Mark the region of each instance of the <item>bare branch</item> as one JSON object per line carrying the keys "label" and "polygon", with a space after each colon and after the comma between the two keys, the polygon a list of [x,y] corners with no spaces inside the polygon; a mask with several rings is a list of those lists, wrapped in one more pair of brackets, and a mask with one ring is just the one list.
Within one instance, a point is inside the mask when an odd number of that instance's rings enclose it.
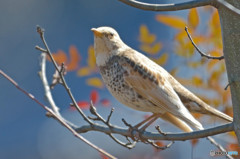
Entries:
{"label": "bare branch", "polygon": [[[202,138],[228,132],[233,131],[233,123],[230,123],[226,124],[215,127],[202,130],[196,131],[189,133],[172,133],[160,134],[156,132],[152,132],[144,131],[142,133],[142,137],[153,140],[159,140],[178,141],[183,141],[193,139]],[[131,131],[128,130],[130,129],[125,129],[117,126],[113,126],[111,129],[105,126],[95,125],[97,124],[93,125],[86,125],[78,128],[75,130],[79,133],[85,133],[89,131],[97,131],[102,132],[108,134],[112,133],[119,134],[125,136],[132,137]],[[135,136],[140,132],[135,131],[132,131],[133,135]]]}
{"label": "bare branch", "polygon": [[120,145],[129,149],[130,149],[134,148],[137,142],[136,141],[130,142],[130,140],[128,140],[128,143],[125,143],[121,141],[116,138],[111,134],[108,135],[114,140],[114,141]]}
{"label": "bare branch", "polygon": [[[44,89],[45,93],[45,96],[48,102],[52,108],[52,109],[56,114],[57,116],[63,120],[74,129],[78,127],[77,126],[62,117],[59,111],[59,108],[55,103],[53,99],[50,87],[47,80],[46,71],[46,54],[47,53],[43,52],[42,51],[41,56],[40,64],[41,70],[39,71],[39,75],[43,84]],[[52,114],[47,112],[46,115],[46,116],[51,117],[53,117]]]}
{"label": "bare branch", "polygon": [[44,35],[44,29],[40,28],[42,27],[37,26],[37,32],[38,32],[43,43],[46,49],[46,52],[49,56],[54,65],[55,68],[59,74],[60,77],[64,87],[66,90],[69,96],[72,101],[74,106],[81,115],[85,121],[89,123],[89,124],[93,124],[83,112],[78,106],[78,105],[70,90],[70,88],[68,86],[62,73],[53,57],[51,52],[46,42]]}
{"label": "bare branch", "polygon": [[[113,126],[109,123],[110,121],[110,119],[114,110],[112,107],[110,114],[109,113],[108,117],[106,121],[97,111],[92,102],[91,100],[90,105],[90,112],[95,116],[97,117],[89,117],[90,119],[103,122],[109,129],[113,128]],[[124,137],[126,137],[128,142],[126,143],[123,142],[118,139],[111,134],[113,133],[105,133],[108,134],[114,141],[122,146],[127,147],[125,148],[132,149],[134,146],[135,148],[136,142],[134,142],[136,141],[132,142],[129,140],[128,140],[127,136]]]}
{"label": "bare branch", "polygon": [[139,9],[151,11],[173,11],[189,9],[197,7],[200,7],[208,5],[214,5],[212,4],[216,1],[214,0],[195,0],[187,2],[184,2],[176,4],[172,3],[173,4],[153,4],[145,3],[134,0],[118,0],[128,5]]}
{"label": "bare branch", "polygon": [[112,108],[110,113],[107,119],[106,123],[109,125],[110,123],[109,124],[110,120],[110,119],[114,110],[114,108]]}
{"label": "bare branch", "polygon": [[39,71],[39,75],[43,84],[45,92],[45,96],[49,103],[52,108],[53,111],[59,116],[61,116],[59,112],[59,108],[56,105],[53,99],[50,89],[46,76],[46,53],[42,53],[41,56],[41,60],[40,64],[41,68],[41,71]]}
{"label": "bare branch", "polygon": [[[207,139],[221,151],[223,152],[227,152],[222,146],[215,141],[212,137],[208,136]],[[230,159],[234,159],[233,158],[231,155],[227,154],[226,153],[226,157]]]}
{"label": "bare branch", "polygon": [[156,130],[161,134],[165,136],[166,136],[166,133],[162,132],[159,125],[158,125],[154,127],[156,128]]}
{"label": "bare branch", "polygon": [[164,146],[158,146],[154,141],[148,140],[147,139],[147,143],[151,145],[157,149],[165,150],[166,149],[171,147],[174,143],[174,141],[173,141],[168,144]]}
{"label": "bare branch", "polygon": [[224,59],[224,56],[216,57],[215,57],[208,55],[200,50],[194,42],[189,32],[188,33],[188,29],[189,28],[185,27],[185,30],[191,42],[195,48],[199,53],[202,57],[205,57],[209,59],[215,59],[220,60]]}
{"label": "bare branch", "polygon": [[227,9],[233,13],[239,16],[240,14],[240,10],[234,6],[224,0],[216,0],[219,5]]}
{"label": "bare branch", "polygon": [[42,52],[47,53],[47,50],[44,49],[38,46],[35,46],[35,50],[36,49]]}
{"label": "bare branch", "polygon": [[115,159],[117,158],[113,156],[102,149],[93,144],[89,141],[83,137],[77,132],[61,118],[53,111],[49,108],[43,104],[31,94],[26,91],[22,88],[10,77],[1,70],[0,69],[0,74],[10,82],[19,90],[32,100],[38,104],[44,109],[48,112],[59,122],[71,132],[72,132],[73,135],[87,144],[101,153],[113,159]]}

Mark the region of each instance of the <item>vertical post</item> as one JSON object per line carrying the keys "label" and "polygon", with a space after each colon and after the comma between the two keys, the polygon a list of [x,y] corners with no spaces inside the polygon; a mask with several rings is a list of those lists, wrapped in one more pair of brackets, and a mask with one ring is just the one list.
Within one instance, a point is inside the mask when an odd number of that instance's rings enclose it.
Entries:
{"label": "vertical post", "polygon": [[[227,73],[228,79],[229,84],[230,84],[232,103],[233,107],[234,123],[234,130],[236,135],[238,139],[238,143],[240,144],[240,16],[238,16],[234,14],[230,11],[222,7],[219,7],[218,10],[220,18],[221,26],[223,41],[223,50],[224,54]],[[237,8],[240,8],[240,1],[238,0],[227,0],[227,2],[231,4]]]}

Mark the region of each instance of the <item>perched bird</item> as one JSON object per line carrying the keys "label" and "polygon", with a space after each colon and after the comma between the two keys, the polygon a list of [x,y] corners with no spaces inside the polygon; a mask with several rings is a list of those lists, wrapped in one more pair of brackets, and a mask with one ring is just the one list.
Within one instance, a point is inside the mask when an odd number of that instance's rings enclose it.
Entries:
{"label": "perched bird", "polygon": [[123,104],[136,110],[153,113],[152,117],[159,117],[173,124],[186,132],[191,132],[193,127],[198,130],[203,130],[202,124],[193,117],[190,112],[197,112],[212,115],[231,122],[232,118],[210,106],[204,102],[179,83],[179,82],[164,69],[160,66],[142,54],[128,46],[123,42],[117,32],[112,27],[100,27],[98,28],[92,28],[94,35],[94,48],[96,59],[96,63],[99,68],[101,75],[106,86],[112,95]]}

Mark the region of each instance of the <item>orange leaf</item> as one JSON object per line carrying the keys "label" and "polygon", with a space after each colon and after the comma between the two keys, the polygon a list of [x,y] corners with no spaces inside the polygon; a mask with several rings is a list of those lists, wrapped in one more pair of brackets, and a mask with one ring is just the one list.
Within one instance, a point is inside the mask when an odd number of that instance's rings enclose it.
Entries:
{"label": "orange leaf", "polygon": [[229,135],[235,138],[236,138],[236,135],[234,131],[230,131],[232,132],[228,132]]}
{"label": "orange leaf", "polygon": [[140,40],[139,38],[140,42],[144,43],[149,44],[153,43],[156,39],[156,36],[154,34],[150,34],[148,29],[146,25],[141,25],[140,28]]}
{"label": "orange leaf", "polygon": [[97,103],[99,99],[99,95],[97,91],[96,90],[92,90],[94,91],[91,91],[90,98],[94,105],[95,104]]}
{"label": "orange leaf", "polygon": [[77,69],[79,61],[80,61],[80,58],[79,53],[76,47],[72,45],[71,45],[69,49],[70,59],[70,60],[67,64],[67,69],[68,71],[72,71],[76,69]]}
{"label": "orange leaf", "polygon": [[221,73],[218,71],[213,71],[211,75],[210,74],[209,82],[213,84],[214,82],[216,85],[216,82],[217,84],[220,78]]}
{"label": "orange leaf", "polygon": [[161,65],[165,65],[168,59],[168,54],[167,53],[163,53],[160,57],[161,58],[155,59],[152,60],[154,61],[158,64]]}
{"label": "orange leaf", "polygon": [[157,15],[156,18],[156,20],[164,24],[177,29],[184,29],[186,25],[186,23],[184,19],[180,17],[176,16],[168,15]]}
{"label": "orange leaf", "polygon": [[233,144],[229,144],[227,147],[227,149],[234,151],[240,150],[240,148],[238,144],[236,143],[231,143]]}
{"label": "orange leaf", "polygon": [[156,145],[160,147],[163,147],[164,146],[163,142],[159,141],[155,142]]}
{"label": "orange leaf", "polygon": [[215,60],[210,60],[207,65],[207,70],[209,70],[213,68],[219,61]]}
{"label": "orange leaf", "polygon": [[175,48],[175,53],[180,56],[186,57],[188,58],[194,55],[194,48],[191,43],[192,42],[189,42],[185,43],[178,43],[176,47]]}
{"label": "orange leaf", "polygon": [[[59,65],[61,65],[63,63],[67,63],[68,58],[67,57],[66,53],[64,51],[60,50],[56,51],[58,52],[52,54],[52,55],[54,59],[57,63]],[[49,60],[50,60],[49,56],[48,59]]]}
{"label": "orange leaf", "polygon": [[197,25],[198,27],[199,21],[199,16],[196,8],[191,8],[193,9],[190,9],[188,17],[188,21],[189,27],[194,28],[192,29],[196,29]]}
{"label": "orange leaf", "polygon": [[197,139],[193,139],[191,140],[192,146],[196,146],[196,144],[197,144],[199,140]]}
{"label": "orange leaf", "polygon": [[151,54],[157,54],[161,49],[162,45],[159,41],[158,43],[156,43],[152,46],[151,46],[147,44],[145,44],[141,45],[140,49],[145,52]]}
{"label": "orange leaf", "polygon": [[198,113],[191,113],[196,119],[200,119],[198,118],[202,117],[202,114]]}
{"label": "orange leaf", "polygon": [[[89,102],[85,101],[81,101],[77,102],[77,103],[79,107],[79,108],[84,109],[88,109],[90,105]],[[76,110],[76,108],[75,107],[71,105],[70,110]]]}
{"label": "orange leaf", "polygon": [[[179,41],[183,41],[186,37],[187,39],[187,32],[186,34],[185,30],[181,30],[183,31],[179,31],[175,36],[174,39]],[[190,28],[188,29],[190,33],[191,32],[192,32]]]}
{"label": "orange leaf", "polygon": [[94,47],[92,46],[91,45],[88,49],[88,65],[91,69],[95,69],[96,67],[96,60],[94,52]]}
{"label": "orange leaf", "polygon": [[203,83],[202,79],[201,78],[197,76],[193,76],[192,79],[193,84],[197,87],[202,85]]}
{"label": "orange leaf", "polygon": [[187,63],[187,65],[193,68],[196,68],[202,65],[201,61],[191,61]]}
{"label": "orange leaf", "polygon": [[218,12],[216,9],[213,13],[211,18],[209,22],[210,33],[211,37],[211,41],[215,43],[213,44],[217,45],[215,46],[221,49],[222,47],[222,37],[220,23]]}
{"label": "orange leaf", "polygon": [[212,27],[220,26],[220,24],[219,15],[217,10],[216,9],[213,13],[209,23]]}
{"label": "orange leaf", "polygon": [[87,79],[87,84],[91,86],[99,88],[103,88],[104,85],[103,84],[102,80],[96,77],[95,78],[91,78]]}
{"label": "orange leaf", "polygon": [[178,68],[173,68],[170,72],[171,75],[176,77],[177,71],[178,73]]}
{"label": "orange leaf", "polygon": [[77,73],[79,76],[86,76],[91,74],[91,69],[90,71],[89,67],[82,67],[84,68],[80,68]]}
{"label": "orange leaf", "polygon": [[101,153],[100,152],[101,159],[108,159],[110,158],[105,155]]}
{"label": "orange leaf", "polygon": [[[232,117],[233,117],[233,111],[232,107],[225,107],[224,113]],[[234,133],[234,135],[235,135],[235,134]]]}

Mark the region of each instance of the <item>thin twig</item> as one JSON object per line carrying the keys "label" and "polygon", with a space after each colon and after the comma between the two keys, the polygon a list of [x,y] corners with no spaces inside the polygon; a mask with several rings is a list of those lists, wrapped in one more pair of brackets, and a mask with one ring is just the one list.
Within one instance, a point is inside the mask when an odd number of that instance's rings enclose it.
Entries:
{"label": "thin twig", "polygon": [[110,119],[113,113],[114,109],[115,108],[112,108],[110,113],[107,119],[106,123],[109,125],[110,123],[109,124],[110,120]]}
{"label": "thin twig", "polygon": [[[48,102],[52,108],[52,109],[56,114],[58,117],[62,119],[69,125],[73,128],[77,128],[77,126],[62,117],[59,111],[59,108],[55,103],[53,99],[50,87],[47,80],[46,71],[46,53],[44,52],[42,52],[41,55],[40,65],[41,69],[39,72],[39,75],[43,84],[44,89],[45,93],[45,96]],[[45,114],[49,117],[53,117],[52,114],[48,113]]]}
{"label": "thin twig", "polygon": [[[208,136],[207,139],[221,151],[223,152],[227,152],[220,144],[215,141],[212,137]],[[229,159],[233,159],[233,157],[231,155],[227,154],[226,153],[226,157]]]}
{"label": "thin twig", "polygon": [[47,53],[47,50],[44,49],[38,46],[35,46],[35,50],[36,49],[42,52]]}
{"label": "thin twig", "polygon": [[46,52],[49,56],[54,65],[55,68],[58,72],[61,79],[63,83],[63,85],[72,101],[74,106],[81,115],[85,121],[89,123],[89,124],[93,124],[83,112],[79,107],[68,86],[62,73],[53,57],[51,52],[46,42],[44,35],[44,29],[40,28],[42,27],[37,26],[37,32],[38,32],[43,43],[46,49]]}
{"label": "thin twig", "polygon": [[[92,102],[91,100],[90,105],[90,112],[96,117],[88,117],[91,119],[96,121],[100,121],[102,122],[107,126],[108,126],[109,129],[113,128],[112,124],[110,124],[110,119],[114,110],[112,107],[111,111],[108,116],[107,120],[104,119],[97,111],[95,107]],[[114,141],[122,146],[127,147],[125,148],[132,149],[136,144],[135,140],[134,142],[129,141],[131,140],[126,140],[129,142],[125,143],[123,142],[113,136],[112,133],[107,133]],[[127,136],[126,137],[127,139]]]}
{"label": "thin twig", "polygon": [[53,111],[59,116],[61,116],[59,112],[59,108],[56,105],[53,99],[50,89],[46,76],[46,53],[42,53],[41,56],[40,67],[41,65],[41,72],[40,70],[39,75],[43,84],[45,93],[45,96],[48,101],[48,102],[52,108]]}
{"label": "thin twig", "polygon": [[161,134],[165,136],[168,135],[166,133],[162,132],[159,125],[158,125],[154,127],[156,128],[156,130]]}
{"label": "thin twig", "polygon": [[224,90],[228,90],[226,89],[233,83],[235,82],[233,81],[232,81],[228,83],[224,89]]}
{"label": "thin twig", "polygon": [[121,141],[116,138],[111,134],[108,135],[114,140],[114,141],[120,145],[129,149],[130,149],[134,148],[137,142],[135,141],[131,142],[128,140],[130,142],[126,143],[125,143]]}
{"label": "thin twig", "polygon": [[101,153],[113,159],[115,159],[117,158],[113,156],[102,149],[93,144],[89,141],[87,140],[79,134],[70,126],[63,120],[60,118],[59,117],[54,111],[43,104],[31,94],[26,91],[18,85],[16,81],[15,81],[1,70],[0,69],[0,74],[10,82],[19,90],[32,100],[35,102],[48,112],[58,121],[71,132],[72,132],[73,135],[81,140],[87,144]]}
{"label": "thin twig", "polygon": [[189,9],[197,7],[200,7],[210,5],[214,5],[212,4],[216,1],[214,0],[196,0],[185,2],[180,3],[176,4],[172,3],[173,4],[155,4],[145,3],[134,0],[118,0],[128,5],[139,9],[151,11],[173,11]]}
{"label": "thin twig", "polygon": [[188,29],[189,28],[185,27],[185,30],[192,44],[198,52],[202,57],[205,57],[209,59],[215,59],[220,60],[224,59],[224,56],[216,57],[208,55],[200,50],[196,44],[194,42],[189,32],[188,33]]}
{"label": "thin twig", "polygon": [[157,149],[165,150],[166,149],[171,147],[174,143],[174,141],[173,141],[168,144],[164,146],[159,146],[153,141],[147,140],[147,143],[151,145]]}

